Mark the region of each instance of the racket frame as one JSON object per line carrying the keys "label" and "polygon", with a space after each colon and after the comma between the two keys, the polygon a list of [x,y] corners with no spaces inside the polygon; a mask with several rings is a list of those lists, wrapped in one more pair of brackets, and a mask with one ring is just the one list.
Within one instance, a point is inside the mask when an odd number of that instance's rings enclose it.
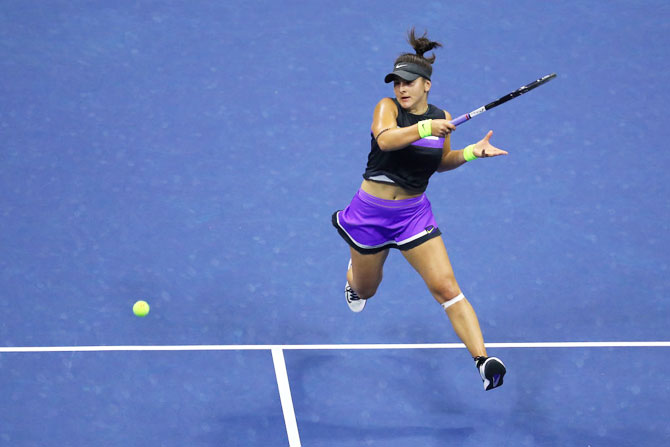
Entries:
{"label": "racket frame", "polygon": [[523,86],[518,89],[491,102],[486,105],[465,114],[461,115],[449,122],[457,126],[484,112],[493,108],[530,91],[546,83],[557,76],[555,72],[551,74],[546,75],[534,81]]}

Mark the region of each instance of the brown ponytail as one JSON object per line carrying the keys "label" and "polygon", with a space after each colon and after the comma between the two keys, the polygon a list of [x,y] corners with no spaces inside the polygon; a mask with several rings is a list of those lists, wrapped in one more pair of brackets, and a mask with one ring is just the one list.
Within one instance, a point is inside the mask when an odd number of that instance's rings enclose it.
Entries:
{"label": "brown ponytail", "polygon": [[433,63],[436,57],[434,54],[429,58],[422,56],[427,52],[435,48],[442,47],[441,43],[428,40],[426,31],[421,37],[416,37],[414,27],[408,33],[408,41],[415,51],[417,56],[421,57],[431,64]]}
{"label": "brown ponytail", "polygon": [[432,74],[432,65],[436,58],[434,54],[429,57],[424,57],[425,53],[436,48],[442,47],[441,43],[429,40],[425,31],[421,37],[416,37],[415,29],[413,26],[408,33],[408,41],[415,51],[415,54],[409,53],[401,54],[396,60],[394,64],[396,64],[404,62],[417,64],[423,67],[428,71],[429,75]]}

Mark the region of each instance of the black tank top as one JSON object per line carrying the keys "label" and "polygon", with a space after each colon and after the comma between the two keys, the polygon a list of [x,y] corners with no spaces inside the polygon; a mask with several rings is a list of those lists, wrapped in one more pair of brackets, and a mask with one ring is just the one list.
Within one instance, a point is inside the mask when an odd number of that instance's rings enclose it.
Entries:
{"label": "black tank top", "polygon": [[[444,139],[433,137],[423,138],[402,149],[391,151],[381,151],[373,135],[371,141],[371,150],[368,156],[367,167],[363,175],[364,179],[396,184],[411,191],[422,192],[426,190],[430,176],[436,171],[441,161]],[[445,113],[433,105],[429,105],[425,115],[414,115],[404,110],[395,98],[391,98],[394,102],[398,110],[397,123],[399,127],[407,127],[426,119],[445,119]]]}

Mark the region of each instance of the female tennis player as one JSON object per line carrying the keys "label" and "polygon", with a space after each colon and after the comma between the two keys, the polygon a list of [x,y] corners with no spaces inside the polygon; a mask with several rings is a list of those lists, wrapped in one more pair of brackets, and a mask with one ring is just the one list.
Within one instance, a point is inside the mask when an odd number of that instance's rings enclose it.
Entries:
{"label": "female tennis player", "polygon": [[473,308],[463,294],[457,282],[442,238],[425,193],[429,179],[434,173],[452,170],[471,160],[508,154],[490,143],[491,130],[483,139],[460,150],[451,150],[450,134],[455,129],[449,113],[428,103],[434,54],[430,58],[422,55],[442,44],[431,41],[424,35],[417,38],[413,28],[408,32],[408,40],[416,54],[404,53],[396,59],[393,71],[384,77],[386,83],[393,82],[395,98],[382,98],[375,107],[371,129],[371,147],[362,185],[348,206],[332,215],[332,221],[339,233],[350,246],[351,257],[347,274],[345,297],[350,309],[355,312],[362,311],[368,299],[374,295],[382,279],[383,266],[391,248],[399,249],[407,260],[423,279],[432,295],[443,307],[455,331],[475,360],[486,390],[501,386],[507,369],[497,357],[488,357],[477,317]]}

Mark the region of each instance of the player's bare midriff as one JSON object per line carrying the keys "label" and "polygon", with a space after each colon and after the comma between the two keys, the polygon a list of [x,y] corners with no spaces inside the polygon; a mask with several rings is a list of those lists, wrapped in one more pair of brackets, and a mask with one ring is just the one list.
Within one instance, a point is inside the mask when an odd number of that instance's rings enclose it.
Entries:
{"label": "player's bare midriff", "polygon": [[384,183],[367,180],[363,180],[361,187],[362,190],[371,195],[386,200],[401,200],[420,196],[423,192],[413,192],[394,184]]}

